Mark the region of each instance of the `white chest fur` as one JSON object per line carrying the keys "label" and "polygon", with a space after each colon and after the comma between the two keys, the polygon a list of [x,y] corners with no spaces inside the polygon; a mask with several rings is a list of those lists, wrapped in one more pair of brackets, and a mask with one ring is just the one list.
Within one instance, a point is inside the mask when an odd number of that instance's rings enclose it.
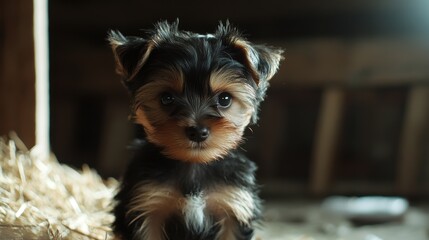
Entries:
{"label": "white chest fur", "polygon": [[127,214],[132,214],[136,216],[131,222],[141,221],[141,225],[139,230],[143,239],[147,239],[160,240],[164,239],[163,234],[163,226],[165,221],[169,216],[174,215],[182,217],[187,227],[197,232],[203,231],[212,225],[217,223],[221,225],[221,229],[218,235],[217,239],[234,239],[235,226],[238,222],[245,225],[250,225],[254,212],[256,206],[251,193],[243,189],[232,186],[218,186],[206,191],[197,194],[184,196],[171,186],[160,184],[149,183],[140,185],[135,191],[135,195],[132,199]]}

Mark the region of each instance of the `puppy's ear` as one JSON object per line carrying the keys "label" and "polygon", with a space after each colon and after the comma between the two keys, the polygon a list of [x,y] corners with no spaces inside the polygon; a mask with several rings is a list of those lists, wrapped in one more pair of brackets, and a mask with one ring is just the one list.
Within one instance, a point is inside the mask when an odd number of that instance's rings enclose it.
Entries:
{"label": "puppy's ear", "polygon": [[137,37],[127,37],[123,36],[120,32],[116,31],[110,31],[108,38],[115,58],[116,64],[116,71],[123,79],[126,84],[131,81],[143,66],[146,62],[153,48],[153,44],[145,39]]}
{"label": "puppy's ear", "polygon": [[237,39],[231,44],[239,51],[243,57],[242,62],[250,72],[254,80],[258,86],[269,80],[274,76],[277,71],[279,67],[280,62],[283,58],[282,56],[283,50],[270,47],[269,46],[252,44],[242,39]]}
{"label": "puppy's ear", "polygon": [[257,120],[257,112],[259,105],[263,100],[267,89],[269,85],[269,81],[278,70],[280,62],[283,58],[282,56],[283,50],[261,45],[253,44],[245,40],[245,38],[234,28],[227,21],[225,25],[221,22],[216,33],[216,37],[220,38],[224,44],[228,47],[227,51],[230,51],[230,54],[233,59],[241,63],[248,71],[257,85],[255,103],[256,109],[252,118],[254,124]]}
{"label": "puppy's ear", "polygon": [[[254,80],[257,85],[256,94],[256,107],[264,100],[269,84],[269,80],[274,76],[277,71],[279,67],[280,62],[283,58],[282,56],[283,50],[270,47],[262,45],[258,45],[252,44],[246,41],[241,39],[237,39],[233,44],[237,50],[241,52],[242,57],[242,62],[250,72]],[[257,113],[255,113],[253,120],[254,124],[257,120]]]}
{"label": "puppy's ear", "polygon": [[224,24],[221,22],[215,35],[222,40],[224,44],[230,47],[232,51],[235,51],[234,58],[241,63],[248,69],[257,85],[259,86],[261,82],[270,80],[278,70],[280,62],[283,58],[282,56],[283,50],[261,45],[252,44],[244,39],[241,33],[235,28],[230,25],[228,21]]}

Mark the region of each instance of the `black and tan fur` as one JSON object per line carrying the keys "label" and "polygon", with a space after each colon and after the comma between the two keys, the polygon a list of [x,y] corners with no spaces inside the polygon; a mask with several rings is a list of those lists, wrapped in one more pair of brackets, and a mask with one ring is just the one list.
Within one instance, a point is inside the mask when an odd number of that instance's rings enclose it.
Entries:
{"label": "black and tan fur", "polygon": [[116,199],[114,232],[123,239],[150,240],[175,239],[183,240],[212,239],[220,240],[252,239],[253,230],[260,217],[261,206],[254,174],[256,166],[236,149],[242,141],[243,133],[248,124],[257,122],[258,108],[265,95],[269,79],[277,72],[282,50],[252,44],[243,38],[237,30],[228,24],[220,24],[215,34],[202,35],[178,30],[178,23],[161,22],[145,37],[124,37],[121,33],[112,31],[109,38],[116,61],[117,70],[132,97],[132,118],[145,129],[146,139],[135,143],[135,155],[125,175]]}

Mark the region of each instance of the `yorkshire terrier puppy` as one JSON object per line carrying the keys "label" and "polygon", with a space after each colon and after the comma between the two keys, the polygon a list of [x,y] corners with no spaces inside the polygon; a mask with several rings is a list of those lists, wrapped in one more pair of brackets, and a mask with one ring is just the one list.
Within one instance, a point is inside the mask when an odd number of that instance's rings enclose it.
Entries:
{"label": "yorkshire terrier puppy", "polygon": [[159,22],[146,37],[126,37],[115,31],[110,32],[109,39],[116,61],[117,71],[131,94],[132,118],[145,129],[146,139],[136,145],[135,154],[123,180],[116,198],[117,204],[114,210],[116,219],[113,226],[116,235],[124,239],[141,240],[215,240],[252,239],[254,228],[261,216],[261,206],[254,174],[256,166],[237,150],[246,127],[257,120],[258,107],[264,98],[268,83],[277,70],[281,59],[281,50],[249,43],[233,26],[221,23],[214,34],[202,35],[178,30],[178,23]]}

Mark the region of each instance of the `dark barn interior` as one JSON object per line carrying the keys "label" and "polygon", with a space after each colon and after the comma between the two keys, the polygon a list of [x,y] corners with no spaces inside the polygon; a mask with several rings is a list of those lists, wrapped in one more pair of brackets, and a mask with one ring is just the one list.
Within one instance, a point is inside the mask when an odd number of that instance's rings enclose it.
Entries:
{"label": "dark barn interior", "polygon": [[[259,123],[246,130],[246,142],[241,146],[258,166],[257,177],[262,186],[261,196],[266,200],[267,230],[260,235],[262,239],[309,239],[388,240],[405,239],[421,240],[429,239],[428,197],[429,189],[429,2],[424,0],[399,1],[384,0],[274,1],[170,1],[57,0],[49,2],[49,47],[50,139],[51,149],[60,162],[79,168],[84,164],[96,169],[103,178],[120,178],[129,160],[128,145],[135,135],[135,127],[129,120],[129,98],[115,71],[113,55],[106,38],[109,30],[118,30],[127,35],[141,35],[159,20],[180,21],[179,29],[202,33],[212,33],[220,21],[228,20],[242,31],[250,41],[281,47],[286,50],[279,71],[272,80],[266,99],[262,105]],[[35,138],[27,138],[29,116],[35,113],[25,109],[32,96],[27,74],[33,71],[32,62],[22,61],[33,56],[26,54],[28,34],[21,34],[16,38],[17,33],[27,33],[23,27],[14,28],[30,10],[22,0],[14,4],[1,1],[0,58],[0,114],[5,113],[0,124],[0,134],[6,134],[13,129],[31,147]],[[376,225],[369,221],[355,221],[349,215],[346,219],[335,217],[325,218],[323,211],[326,196],[396,196],[409,200],[410,206],[406,214],[377,218]],[[14,77],[24,79],[22,83],[9,81]]]}
{"label": "dark barn interior", "polygon": [[[318,194],[337,193],[360,194],[376,193],[421,195],[427,193],[427,161],[429,154],[427,147],[429,143],[427,121],[416,125],[415,121],[427,120],[427,86],[429,48],[427,42],[429,22],[423,2],[377,1],[317,1],[219,2],[212,4],[196,1],[178,2],[174,1],[160,2],[129,1],[122,3],[115,1],[62,1],[50,2],[51,88],[51,128],[52,148],[60,160],[78,166],[85,162],[99,170],[103,176],[119,176],[127,160],[125,146],[132,136],[132,126],[128,123],[128,101],[127,94],[114,71],[114,61],[105,37],[108,30],[117,29],[128,35],[141,35],[144,29],[149,29],[159,20],[180,20],[181,29],[204,33],[214,31],[219,21],[228,20],[245,33],[251,41],[280,46],[285,49],[285,58],[278,73],[274,78],[263,106],[260,123],[246,134],[248,141],[243,147],[259,166],[258,178],[265,183],[270,183],[267,188],[278,186],[272,193],[286,194],[298,191],[302,194]],[[413,146],[405,147],[407,141],[417,141]],[[280,187],[288,183],[291,187]],[[410,140],[407,134],[413,134]]]}

